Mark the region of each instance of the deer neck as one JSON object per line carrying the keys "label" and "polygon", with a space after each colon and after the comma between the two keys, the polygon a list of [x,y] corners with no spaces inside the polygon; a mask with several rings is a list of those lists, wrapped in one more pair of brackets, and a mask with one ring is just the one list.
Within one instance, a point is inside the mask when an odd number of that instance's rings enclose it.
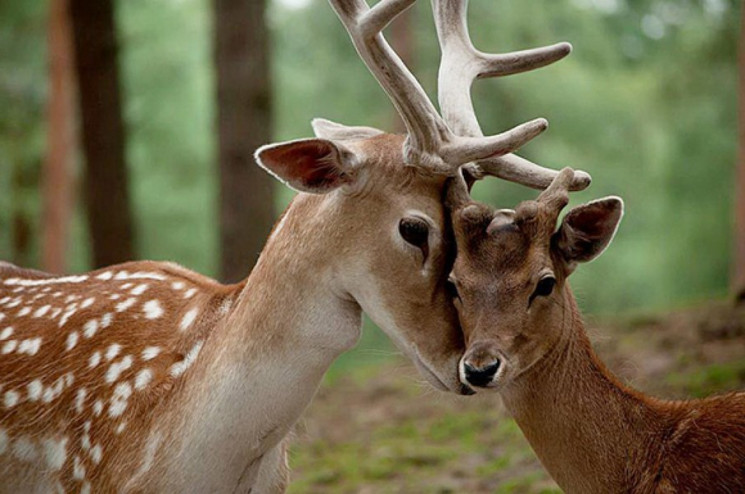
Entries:
{"label": "deer neck", "polygon": [[[205,379],[195,379],[189,394],[194,407],[183,405],[183,409],[192,410],[193,423],[183,424],[188,436],[183,439],[183,454],[178,468],[184,487],[195,492],[225,491],[236,486],[252,485],[251,478],[256,476],[263,456],[284,438],[311,400],[325,372],[336,357],[356,343],[361,330],[361,309],[338,285],[334,275],[335,269],[326,243],[334,240],[327,221],[323,221],[317,207],[324,207],[320,198],[300,196],[290,207],[278,224],[239,297],[234,309],[206,342],[203,350]],[[195,469],[184,468],[184,463],[194,463]]]}
{"label": "deer neck", "polygon": [[560,319],[568,321],[567,326],[561,329],[559,341],[548,355],[502,391],[503,400],[543,464],[560,486],[567,492],[625,492],[638,481],[631,474],[640,470],[633,466],[651,455],[649,439],[664,427],[663,420],[654,403],[622,385],[602,363],[594,352],[587,336],[573,297],[568,287],[564,292],[565,310],[572,314]]}

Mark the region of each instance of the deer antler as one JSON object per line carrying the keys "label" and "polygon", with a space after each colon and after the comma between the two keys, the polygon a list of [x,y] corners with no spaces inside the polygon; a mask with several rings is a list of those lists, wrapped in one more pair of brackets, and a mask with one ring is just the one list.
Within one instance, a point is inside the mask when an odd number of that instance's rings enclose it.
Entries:
{"label": "deer antler", "polygon": [[[419,83],[387,43],[381,32],[394,18],[412,5],[417,0],[381,0],[371,9],[365,0],[329,0],[349,34],[356,49],[367,66],[389,96],[405,123],[408,133],[408,137],[404,147],[404,157],[407,163],[416,164],[436,172],[451,175],[458,166],[474,161],[504,155],[520,147],[547,128],[547,120],[537,119],[518,126],[504,133],[485,138],[480,132],[461,136],[453,133],[434,107]],[[515,181],[522,183],[522,177],[515,174]],[[535,180],[529,179],[526,184],[535,186]]]}
{"label": "deer antler", "polygon": [[[504,76],[532,70],[548,65],[562,59],[570,53],[572,48],[569,43],[561,43],[536,49],[504,54],[489,54],[478,51],[471,42],[466,20],[467,0],[431,0],[442,55],[438,77],[438,98],[445,123],[458,135],[476,138],[483,136],[471,99],[470,89],[474,79]],[[557,172],[540,166],[516,155],[506,154],[474,159],[478,162],[468,166],[469,174],[478,179],[491,175],[538,189],[544,189],[550,185]],[[590,184],[590,175],[581,171],[576,171],[571,186],[571,190],[582,190]]]}

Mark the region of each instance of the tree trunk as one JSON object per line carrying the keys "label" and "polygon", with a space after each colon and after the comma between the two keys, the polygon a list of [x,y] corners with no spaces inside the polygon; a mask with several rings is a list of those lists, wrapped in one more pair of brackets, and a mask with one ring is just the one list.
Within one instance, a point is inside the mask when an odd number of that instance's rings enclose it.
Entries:
{"label": "tree trunk", "polygon": [[51,0],[50,6],[48,32],[49,90],[47,109],[47,152],[42,175],[43,183],[42,248],[42,266],[44,270],[55,273],[66,273],[66,253],[68,226],[70,221],[72,204],[72,169],[73,102],[72,98],[73,66],[67,0]]}
{"label": "tree trunk", "polygon": [[734,239],[735,243],[734,250],[734,270],[732,282],[732,289],[737,301],[742,302],[745,298],[745,1],[741,7],[741,24],[739,64],[740,79],[739,84],[739,151],[736,182],[735,225]]}
{"label": "tree trunk", "polygon": [[272,125],[268,41],[265,14],[266,0],[214,0],[215,22],[215,56],[217,72],[218,127],[219,139],[221,258],[221,277],[223,281],[233,282],[244,278],[255,263],[274,221],[274,180],[254,163],[253,154],[257,147],[270,141]]}
{"label": "tree trunk", "polygon": [[122,115],[118,63],[118,51],[115,28],[113,0],[70,0],[70,11],[73,28],[73,44],[81,114],[83,148],[85,156],[85,195],[88,223],[92,245],[93,262],[96,268],[133,259],[133,230],[129,199],[127,173],[125,158],[125,135]]}

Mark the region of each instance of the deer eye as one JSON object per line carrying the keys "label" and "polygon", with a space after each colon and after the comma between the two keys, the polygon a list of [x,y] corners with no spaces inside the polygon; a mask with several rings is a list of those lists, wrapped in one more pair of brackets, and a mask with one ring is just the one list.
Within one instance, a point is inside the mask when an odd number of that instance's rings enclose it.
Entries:
{"label": "deer eye", "polygon": [[534,292],[536,296],[548,296],[552,293],[554,288],[556,284],[556,279],[551,276],[546,276],[539,281]]}
{"label": "deer eye", "polygon": [[408,243],[423,250],[426,256],[426,250],[428,242],[429,230],[429,226],[424,220],[416,218],[403,218],[399,224],[399,232],[402,238]]}
{"label": "deer eye", "polygon": [[548,275],[541,278],[536,287],[533,293],[530,298],[530,301],[537,297],[545,297],[550,295],[553,291],[556,284],[556,279],[552,276]]}

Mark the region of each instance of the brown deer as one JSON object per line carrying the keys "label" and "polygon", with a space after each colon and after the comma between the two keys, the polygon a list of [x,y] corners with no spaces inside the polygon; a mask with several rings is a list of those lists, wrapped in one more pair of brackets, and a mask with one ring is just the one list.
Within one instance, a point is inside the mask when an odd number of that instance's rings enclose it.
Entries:
{"label": "brown deer", "polygon": [[[533,187],[545,188],[557,173],[508,154],[547,127],[540,119],[497,136],[483,137],[474,116],[460,126],[452,115],[452,130],[435,110],[418,83],[386,43],[380,31],[415,0],[383,0],[370,9],[363,0],[331,0],[361,56],[395,104],[408,129],[404,137],[365,127],[346,127],[323,120],[313,121],[316,138],[265,146],[256,152],[258,164],[299,192],[274,229],[251,275],[243,282],[229,287],[168,262],[134,262],[73,276],[56,276],[6,265],[0,267],[0,492],[281,492],[286,484],[285,444],[288,433],[311,399],[326,369],[338,354],[353,346],[359,337],[362,310],[368,313],[435,387],[459,393],[471,393],[458,379],[458,362],[464,347],[457,316],[447,294],[446,279],[454,253],[442,202],[445,180],[464,162],[476,175],[495,175]],[[508,55],[485,55],[468,44],[472,53],[455,61],[473,61],[454,75],[470,87],[470,77],[501,75],[542,67],[567,55],[568,44]],[[460,19],[443,20],[437,26],[463,32]],[[577,172],[572,187],[586,188],[590,176]],[[465,9],[465,5],[447,1],[442,12]],[[441,90],[441,104],[448,115],[448,103]]]}
{"label": "brown deer", "polygon": [[460,364],[462,381],[474,387],[499,391],[505,404],[549,473],[564,491],[575,493],[662,493],[745,492],[745,392],[689,401],[666,401],[649,397],[622,384],[597,358],[588,339],[575,300],[566,281],[578,263],[591,261],[602,253],[611,241],[623,214],[623,203],[618,197],[608,197],[570,209],[556,229],[557,218],[567,203],[571,170],[565,169],[536,201],[523,202],[514,210],[499,210],[471,201],[463,177],[454,180],[448,191],[448,206],[451,212],[458,253],[450,281],[468,347]]}

